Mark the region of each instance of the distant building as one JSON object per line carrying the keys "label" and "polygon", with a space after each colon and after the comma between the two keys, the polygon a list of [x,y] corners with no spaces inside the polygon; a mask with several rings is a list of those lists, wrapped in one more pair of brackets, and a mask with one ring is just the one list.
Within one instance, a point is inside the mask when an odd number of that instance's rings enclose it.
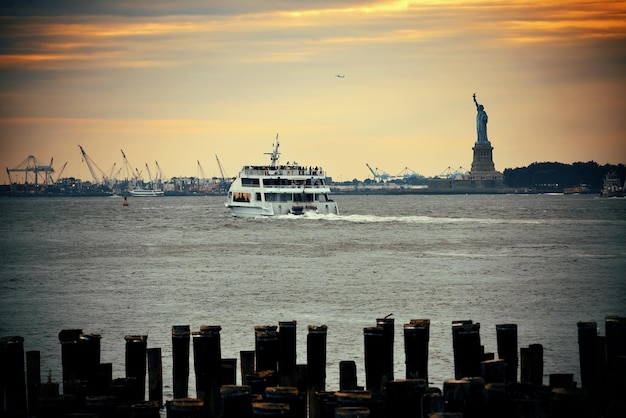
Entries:
{"label": "distant building", "polygon": [[487,136],[487,115],[484,109],[483,105],[477,103],[474,94],[474,101],[476,105],[477,111],[476,123],[477,127],[477,138],[473,148],[473,160],[470,172],[462,177],[457,176],[449,178],[435,178],[430,180],[428,184],[428,190],[439,191],[468,192],[485,193],[503,191],[504,187],[504,177],[502,173],[496,170],[493,160],[493,148]]}

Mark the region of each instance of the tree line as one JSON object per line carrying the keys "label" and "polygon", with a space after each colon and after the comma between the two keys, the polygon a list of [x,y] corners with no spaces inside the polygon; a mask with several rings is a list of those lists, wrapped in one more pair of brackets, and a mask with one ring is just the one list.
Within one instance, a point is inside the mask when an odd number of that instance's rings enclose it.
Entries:
{"label": "tree line", "polygon": [[507,186],[517,188],[533,188],[551,186],[557,189],[582,185],[586,185],[591,191],[598,191],[601,189],[605,175],[613,170],[619,176],[622,184],[626,178],[626,166],[622,163],[615,165],[608,164],[600,165],[593,161],[588,162],[578,162],[571,164],[566,164],[554,162],[536,162],[526,167],[516,168],[506,168],[503,173],[505,178],[504,181]]}

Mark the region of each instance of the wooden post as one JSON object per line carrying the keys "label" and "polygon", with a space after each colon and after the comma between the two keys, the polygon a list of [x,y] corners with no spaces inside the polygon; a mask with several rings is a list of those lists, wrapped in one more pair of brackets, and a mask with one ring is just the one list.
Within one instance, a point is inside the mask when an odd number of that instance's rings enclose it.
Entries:
{"label": "wooden post", "polygon": [[137,401],[141,402],[145,401],[145,387],[147,363],[147,356],[146,352],[147,348],[147,335],[126,335],[124,338],[126,342],[125,345],[125,369],[126,379],[134,379],[135,389],[133,392],[133,401]]}
{"label": "wooden post", "polygon": [[518,356],[517,352],[518,338],[517,324],[498,324],[496,327],[498,358],[504,360],[506,364],[505,371],[506,383],[512,383],[517,382]]}
{"label": "wooden post", "polygon": [[456,321],[452,323],[453,344],[455,375],[456,380],[465,377],[476,377],[480,376],[480,364],[482,360],[482,348],[480,342],[480,323],[473,323],[471,321]]}
{"label": "wooden post", "polygon": [[253,374],[255,370],[255,351],[240,351],[240,363],[241,381],[242,385],[248,385],[247,376]]}
{"label": "wooden post", "polygon": [[40,357],[40,351],[26,351],[27,377],[28,410],[30,416],[36,416],[38,413],[38,399],[41,382]]}
{"label": "wooden post", "polygon": [[376,319],[376,325],[383,328],[384,331],[383,336],[383,342],[381,354],[382,356],[381,360],[382,370],[382,384],[383,388],[387,386],[387,382],[394,380],[394,347],[395,325],[395,320],[389,315],[385,317]]}
{"label": "wooden post", "polygon": [[309,416],[317,416],[319,409],[319,404],[316,392],[325,391],[326,375],[326,361],[327,325],[315,326],[309,325],[307,337],[307,367],[308,379],[307,394],[309,406]]}
{"label": "wooden post", "polygon": [[358,389],[357,382],[357,370],[355,361],[340,361],[339,367],[340,371],[340,391],[354,390]]}
{"label": "wooden post", "polygon": [[484,379],[485,383],[507,383],[506,370],[506,364],[505,360],[501,359],[495,360],[489,360],[481,362],[481,375]]}
{"label": "wooden post", "polygon": [[172,342],[173,364],[173,393],[174,399],[188,398],[189,359],[190,333],[190,329],[189,325],[172,326]]}
{"label": "wooden post", "polygon": [[283,322],[279,322],[279,353],[278,362],[279,384],[282,386],[294,386],[296,382],[296,321],[285,321]]}
{"label": "wooden post", "polygon": [[364,356],[366,380],[366,388],[372,395],[377,396],[381,394],[383,389],[383,372],[382,357],[383,347],[385,343],[384,338],[385,329],[378,327],[368,327],[364,328]]}
{"label": "wooden post", "polygon": [[162,357],[161,348],[147,348],[148,370],[148,388],[149,400],[152,401],[157,402],[159,407],[163,407],[163,391],[162,368]]}
{"label": "wooden post", "polygon": [[217,418],[220,413],[220,391],[222,370],[221,347],[220,334],[221,326],[201,326],[198,334],[193,336],[194,363],[196,379],[196,387],[197,397],[203,401],[206,416],[210,418]]}
{"label": "wooden post", "polygon": [[252,399],[250,387],[243,385],[239,386],[233,385],[223,385],[220,390],[222,418],[252,418]]}
{"label": "wooden post", "polygon": [[430,319],[415,319],[404,325],[405,364],[406,362],[406,379],[423,379],[428,380],[429,337]]}
{"label": "wooden post", "polygon": [[0,378],[2,378],[0,389],[3,389],[4,395],[4,405],[0,405],[0,413],[5,409],[7,417],[26,418],[28,414],[24,360],[23,337],[20,336],[0,337],[0,368],[2,371]]}
{"label": "wooden post", "polygon": [[598,386],[597,377],[596,354],[597,322],[577,322],[578,333],[579,355],[580,366],[581,384],[582,388],[585,389],[590,390]]}
{"label": "wooden post", "polygon": [[428,386],[427,380],[421,379],[407,379],[405,380],[395,380],[387,384],[387,388],[385,394],[386,416],[401,418],[421,418],[422,402],[422,398]]}
{"label": "wooden post", "polygon": [[236,385],[237,367],[237,358],[228,358],[226,359],[222,359],[221,364],[221,385]]}
{"label": "wooden post", "polygon": [[543,346],[540,344],[532,344],[525,348],[521,348],[520,352],[521,362],[521,383],[528,383],[538,386],[543,385]]}
{"label": "wooden post", "polygon": [[255,340],[256,362],[255,372],[266,371],[272,371],[275,375],[277,372],[278,356],[279,350],[277,326],[265,325],[267,326],[255,326]]}

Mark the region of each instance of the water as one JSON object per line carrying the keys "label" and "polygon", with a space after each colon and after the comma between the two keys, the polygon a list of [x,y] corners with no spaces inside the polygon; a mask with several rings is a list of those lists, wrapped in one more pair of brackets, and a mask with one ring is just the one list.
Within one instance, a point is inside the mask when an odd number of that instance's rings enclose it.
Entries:
{"label": "water", "polygon": [[[577,321],[596,320],[603,335],[605,315],[626,315],[626,199],[602,199],[592,196],[535,195],[477,196],[371,196],[336,196],[341,215],[239,219],[231,217],[218,197],[130,198],[130,207],[123,207],[121,198],[0,198],[0,336],[19,335],[25,337],[25,350],[41,350],[44,379],[50,370],[53,380],[61,382],[60,329],[77,328],[102,335],[102,362],[113,363],[114,378],[124,377],[124,335],[148,334],[148,347],[162,347],[165,400],[172,397],[171,358],[171,325],[190,325],[193,331],[204,325],[221,325],[222,357],[238,358],[240,350],[254,350],[254,325],[277,325],[279,321],[297,320],[298,363],[305,363],[307,325],[328,325],[327,390],[339,389],[339,361],[356,360],[359,384],[364,385],[363,328],[374,325],[376,319],[392,313],[395,320],[395,378],[404,378],[403,324],[412,319],[431,319],[429,372],[432,384],[441,388],[444,380],[454,377],[450,322],[466,318],[481,323],[481,339],[487,352],[496,352],[495,324],[518,323],[520,348],[536,343],[544,345],[545,373],[573,373],[579,381]],[[190,397],[195,395],[193,372],[190,379]]]}

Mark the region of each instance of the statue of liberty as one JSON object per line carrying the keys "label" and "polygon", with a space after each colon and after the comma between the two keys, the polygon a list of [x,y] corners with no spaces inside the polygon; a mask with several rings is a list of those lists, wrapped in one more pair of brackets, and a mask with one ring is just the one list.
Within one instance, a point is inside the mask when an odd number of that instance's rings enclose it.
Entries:
{"label": "statue of liberty", "polygon": [[488,117],[486,113],[482,104],[478,104],[476,100],[476,93],[473,94],[473,99],[477,109],[476,123],[477,131],[477,142],[488,142],[487,131],[487,127]]}

